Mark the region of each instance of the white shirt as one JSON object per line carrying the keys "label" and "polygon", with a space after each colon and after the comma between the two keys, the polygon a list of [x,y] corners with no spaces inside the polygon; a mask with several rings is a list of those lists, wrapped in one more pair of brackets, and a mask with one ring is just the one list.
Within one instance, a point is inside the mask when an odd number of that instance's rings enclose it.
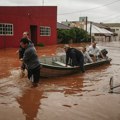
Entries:
{"label": "white shirt", "polygon": [[88,53],[93,55],[98,56],[100,52],[100,49],[96,46],[94,49],[93,46],[89,46],[88,51]]}

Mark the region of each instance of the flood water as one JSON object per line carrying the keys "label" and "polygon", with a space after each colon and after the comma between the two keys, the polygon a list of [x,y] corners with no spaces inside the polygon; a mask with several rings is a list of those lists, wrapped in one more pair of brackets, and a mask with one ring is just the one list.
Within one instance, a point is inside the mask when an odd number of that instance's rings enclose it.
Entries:
{"label": "flood water", "polygon": [[[114,42],[106,42],[97,44],[102,48],[106,48],[109,52],[108,56],[112,58],[111,65],[104,65],[87,71],[83,74],[79,73],[73,75],[57,77],[58,78],[42,78],[37,88],[31,88],[31,85],[27,77],[23,78],[20,78],[20,62],[16,53],[16,49],[1,49],[0,52],[0,120],[67,120],[65,119],[72,120],[120,120],[120,88],[114,89],[114,93],[109,93],[109,80],[112,75],[114,80],[114,85],[120,85],[120,42],[116,41]],[[56,45],[58,46],[52,45],[54,46],[47,46],[43,48],[37,48],[37,53],[38,51],[39,56],[46,55],[51,55],[55,54],[56,49],[60,46]],[[76,44],[72,46],[81,46],[85,44]],[[64,45],[59,45],[62,46]]]}

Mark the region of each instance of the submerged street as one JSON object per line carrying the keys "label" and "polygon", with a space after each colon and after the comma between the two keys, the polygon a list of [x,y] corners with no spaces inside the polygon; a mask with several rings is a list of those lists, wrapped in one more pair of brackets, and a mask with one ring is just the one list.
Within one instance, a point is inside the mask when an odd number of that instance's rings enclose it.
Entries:
{"label": "submerged street", "polygon": [[[30,88],[31,85],[27,77],[23,78],[20,78],[20,62],[16,54],[17,48],[0,49],[0,120],[67,120],[65,119],[74,120],[120,120],[120,87],[116,88],[113,93],[109,93],[109,80],[113,75],[113,85],[120,85],[120,79],[119,81],[120,75],[120,41],[115,41],[113,42],[101,42],[97,44],[101,48],[106,48],[108,51],[108,55],[112,60],[110,65],[105,65],[89,70],[84,73],[79,73],[67,76],[63,76],[54,78],[41,78],[39,85],[35,88]],[[42,48],[37,48],[37,52],[40,57],[43,55],[54,55],[57,48],[59,47],[63,47],[63,45],[55,45],[51,46],[46,46]],[[80,47],[85,44],[75,44],[71,46]]]}

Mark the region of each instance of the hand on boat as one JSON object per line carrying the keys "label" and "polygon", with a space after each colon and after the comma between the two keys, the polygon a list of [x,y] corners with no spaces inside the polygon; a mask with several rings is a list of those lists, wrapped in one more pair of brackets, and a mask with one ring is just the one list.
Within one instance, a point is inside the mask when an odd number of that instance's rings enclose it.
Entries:
{"label": "hand on boat", "polygon": [[79,68],[81,66],[74,66],[74,68]]}

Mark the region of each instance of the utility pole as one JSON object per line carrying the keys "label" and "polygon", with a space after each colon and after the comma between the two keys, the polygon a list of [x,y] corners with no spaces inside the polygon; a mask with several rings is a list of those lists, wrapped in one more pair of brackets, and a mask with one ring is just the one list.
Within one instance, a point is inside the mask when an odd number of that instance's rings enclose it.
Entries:
{"label": "utility pole", "polygon": [[86,16],[86,22],[85,20],[86,24],[85,22],[86,26],[86,33],[87,31],[87,18]]}
{"label": "utility pole", "polygon": [[92,22],[90,22],[90,36],[91,44],[93,42],[92,39]]}

